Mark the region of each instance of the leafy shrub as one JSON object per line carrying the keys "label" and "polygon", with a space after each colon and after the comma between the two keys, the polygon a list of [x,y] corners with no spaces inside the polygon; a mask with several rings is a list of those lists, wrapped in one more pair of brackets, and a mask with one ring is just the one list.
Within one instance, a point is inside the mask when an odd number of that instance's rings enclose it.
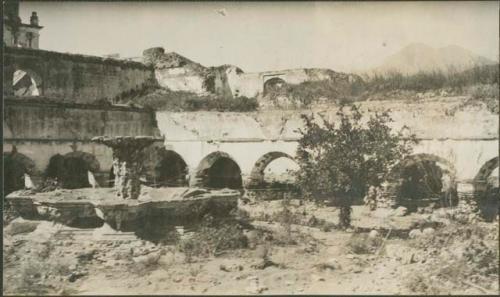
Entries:
{"label": "leafy shrub", "polygon": [[382,238],[378,237],[373,238],[368,236],[368,234],[362,233],[364,234],[354,233],[349,239],[346,245],[349,251],[355,254],[372,254],[376,252],[382,244],[383,240]]}
{"label": "leafy shrub", "polygon": [[297,156],[296,160],[300,167],[296,174],[296,179],[301,191],[305,198],[319,201],[330,200],[340,207],[339,218],[340,227],[347,228],[350,224],[351,205],[358,199],[364,196],[369,186],[380,186],[388,176],[392,167],[411,153],[412,147],[417,141],[413,134],[409,138],[403,137],[403,130],[396,133],[389,127],[389,123],[393,121],[388,112],[371,115],[367,124],[362,123],[362,113],[356,105],[350,105],[349,108],[341,107],[337,113],[339,123],[334,123],[324,118],[319,122],[312,116],[302,115],[306,127],[299,130],[301,137],[298,142]]}

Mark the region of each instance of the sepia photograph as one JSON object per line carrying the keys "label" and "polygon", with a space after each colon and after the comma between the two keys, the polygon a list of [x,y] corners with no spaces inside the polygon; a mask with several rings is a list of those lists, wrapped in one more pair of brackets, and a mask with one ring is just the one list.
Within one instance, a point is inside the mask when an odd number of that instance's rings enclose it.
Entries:
{"label": "sepia photograph", "polygon": [[499,159],[500,1],[29,1],[3,0],[2,93],[2,135],[3,296],[143,295],[499,295]]}

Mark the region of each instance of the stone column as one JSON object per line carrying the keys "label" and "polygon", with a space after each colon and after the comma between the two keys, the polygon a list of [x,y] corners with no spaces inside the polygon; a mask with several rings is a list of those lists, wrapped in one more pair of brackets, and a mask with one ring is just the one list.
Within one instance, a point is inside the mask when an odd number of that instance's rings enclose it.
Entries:
{"label": "stone column", "polygon": [[99,137],[94,137],[92,141],[103,144],[112,148],[113,152],[113,168],[115,176],[115,187],[117,196],[123,199],[137,199],[140,193],[140,180],[139,180],[143,167],[144,156],[143,151],[146,147],[158,140],[162,140],[161,138],[157,138],[145,136],[131,137],[133,136],[115,137],[110,137],[103,136]]}

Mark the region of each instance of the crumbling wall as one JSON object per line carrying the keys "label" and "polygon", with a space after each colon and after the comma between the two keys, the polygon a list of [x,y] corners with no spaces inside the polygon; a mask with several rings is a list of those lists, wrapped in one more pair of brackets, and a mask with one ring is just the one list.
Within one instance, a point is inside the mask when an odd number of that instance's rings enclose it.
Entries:
{"label": "crumbling wall", "polygon": [[238,96],[255,97],[264,94],[266,82],[272,79],[278,78],[282,80],[287,84],[298,84],[309,81],[316,81],[329,80],[338,85],[339,89],[347,87],[349,83],[353,81],[353,76],[343,73],[339,73],[329,69],[293,69],[278,71],[274,71],[251,73],[245,73],[235,67],[233,68],[228,68],[226,72],[227,80],[233,96]]}
{"label": "crumbling wall", "polygon": [[[156,114],[159,130],[166,136],[165,145],[181,155],[192,171],[205,156],[215,151],[227,152],[240,166],[244,180],[248,178],[258,159],[269,152],[282,152],[294,156],[300,134],[297,130],[303,127],[302,114],[315,114],[316,119],[320,118],[320,114],[331,121],[339,120],[336,114],[338,108],[330,106],[311,110],[269,110],[256,113],[234,113],[202,112],[180,113],[159,112]],[[488,111],[486,106],[478,106],[461,109],[462,98],[442,98],[438,100],[423,102],[390,101],[362,102],[359,107],[369,115],[388,109],[392,110],[391,115],[394,120],[390,125],[397,131],[405,125],[421,140],[415,148],[415,154],[431,154],[447,160],[453,164],[460,180],[472,180],[484,163],[498,155],[498,133],[499,121],[498,116]]]}
{"label": "crumbling wall", "polygon": [[126,92],[140,89],[151,82],[153,78],[153,72],[152,68],[137,62],[108,59],[97,57],[22,48],[4,47],[4,78],[3,87],[5,96],[13,96],[13,75],[16,70],[22,70],[34,73],[39,77],[40,96],[46,98],[60,102],[91,103],[101,100],[111,101],[118,96]]}
{"label": "crumbling wall", "polygon": [[95,176],[101,186],[106,185],[112,162],[112,155],[111,150],[103,145],[90,143],[91,138],[99,135],[118,136],[154,135],[156,131],[156,125],[154,117],[150,112],[135,108],[112,106],[103,106],[60,103],[49,104],[30,100],[6,100],[5,105],[3,125],[4,125],[4,152],[11,152],[15,144],[18,152],[23,154],[33,160],[39,172],[44,172],[48,166],[50,158],[58,154],[63,155],[75,151],[89,153],[96,157],[100,165],[100,172],[96,172]]}
{"label": "crumbling wall", "polygon": [[42,102],[7,100],[5,104],[4,119],[4,139],[9,140],[21,140],[25,139],[50,140],[64,139],[69,140],[87,140],[97,135],[120,136],[152,135],[154,130],[154,118],[150,112],[140,109],[112,106],[97,106],[66,104],[47,104]]}
{"label": "crumbling wall", "polygon": [[205,67],[186,58],[174,52],[166,53],[162,47],[146,49],[143,53],[143,59],[146,64],[153,67],[156,80],[161,87],[174,91],[181,91],[192,92],[201,95],[209,94],[206,83],[210,71]]}

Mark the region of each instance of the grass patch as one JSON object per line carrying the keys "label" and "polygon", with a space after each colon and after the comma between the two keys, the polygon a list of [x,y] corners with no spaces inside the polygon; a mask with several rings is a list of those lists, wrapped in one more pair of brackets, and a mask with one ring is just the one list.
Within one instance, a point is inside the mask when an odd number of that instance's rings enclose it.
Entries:
{"label": "grass patch", "polygon": [[230,111],[237,112],[249,112],[257,110],[258,106],[258,102],[256,98],[250,98],[242,96],[233,98],[231,97],[224,97],[213,95],[198,95],[192,92],[180,91],[173,91],[157,88],[151,90],[147,93],[141,93],[136,96],[129,96],[119,101],[123,103],[142,106],[157,111],[170,111],[174,112],[191,111],[213,111],[226,112]]}

